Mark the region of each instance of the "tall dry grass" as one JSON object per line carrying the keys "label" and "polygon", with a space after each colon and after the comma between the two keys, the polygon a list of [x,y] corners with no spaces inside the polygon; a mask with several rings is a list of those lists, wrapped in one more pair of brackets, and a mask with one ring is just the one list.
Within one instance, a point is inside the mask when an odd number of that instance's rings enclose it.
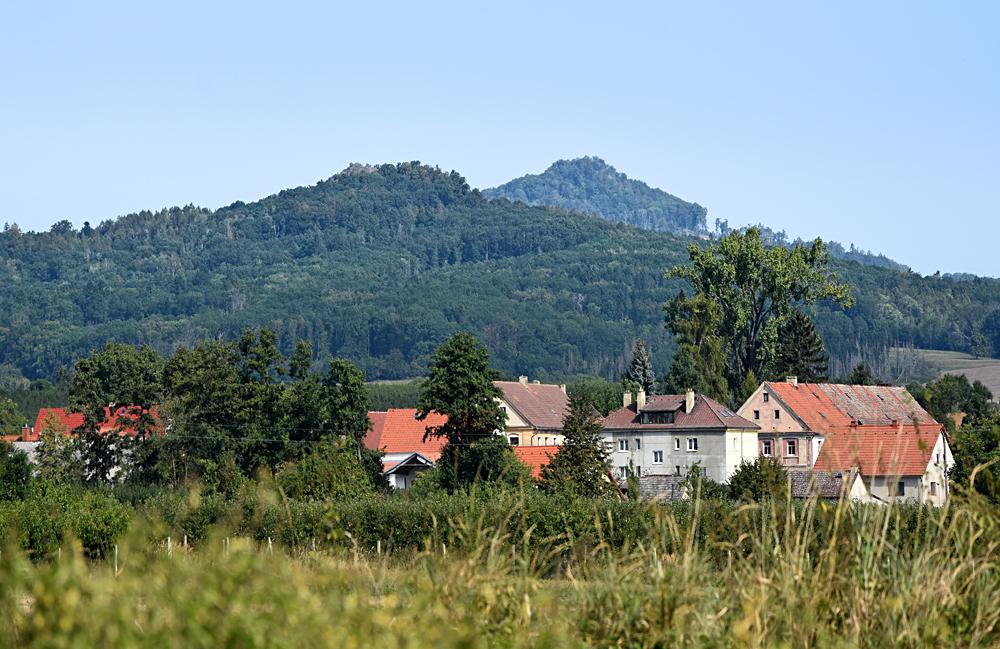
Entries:
{"label": "tall dry grass", "polygon": [[705,535],[699,519],[720,514],[710,503],[697,503],[682,516],[670,508],[655,509],[652,528],[623,546],[601,540],[617,523],[597,506],[593,516],[597,542],[583,542],[563,533],[540,539],[518,522],[517,496],[509,496],[508,517],[498,523],[473,514],[450,520],[452,545],[430,538],[423,550],[381,554],[358,546],[322,551],[272,549],[248,539],[208,538],[194,551],[148,544],[148,530],[135,529],[119,548],[117,575],[111,557],[94,562],[69,544],[57,560],[33,563],[15,549],[5,550],[0,561],[0,645],[15,647],[465,647],[980,647],[1000,644],[1000,572],[997,565],[998,513],[973,495],[940,510],[920,510],[917,516],[902,508],[811,502],[801,507],[781,502],[746,506],[726,514],[725,534]]}

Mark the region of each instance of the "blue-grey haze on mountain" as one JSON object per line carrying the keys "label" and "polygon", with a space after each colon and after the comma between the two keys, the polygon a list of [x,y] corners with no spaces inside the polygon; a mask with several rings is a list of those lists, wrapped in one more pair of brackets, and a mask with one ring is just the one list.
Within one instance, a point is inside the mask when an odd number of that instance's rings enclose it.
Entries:
{"label": "blue-grey haze on mountain", "polygon": [[708,208],[709,225],[718,217],[735,227],[761,222],[795,237],[831,239],[884,253],[922,273],[945,271],[1000,275],[995,246],[1000,208],[1000,83],[1000,6],[995,3],[756,3],[745,5],[647,3],[325,3],[181,2],[5,3],[0,7],[0,55],[5,63],[0,116],[0,222],[17,222],[23,229],[45,229],[60,219],[94,223],[139,210],[192,203],[212,208],[317,181],[354,162],[418,160],[461,172],[474,187],[491,187],[546,168],[553,161],[597,154],[628,175]]}

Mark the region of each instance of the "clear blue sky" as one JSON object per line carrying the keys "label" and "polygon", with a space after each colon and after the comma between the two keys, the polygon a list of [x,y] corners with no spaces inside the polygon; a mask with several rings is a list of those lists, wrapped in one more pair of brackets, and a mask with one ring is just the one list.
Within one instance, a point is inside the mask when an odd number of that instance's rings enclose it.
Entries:
{"label": "clear blue sky", "polygon": [[124,213],[190,203],[212,208],[328,177],[350,163],[419,160],[463,173],[474,186],[485,187],[546,168],[554,159],[597,154],[629,175],[709,207],[709,221],[725,217],[732,226],[761,221],[797,237],[821,236],[886,253],[924,273],[961,271],[1000,276],[1000,4],[993,2],[686,3],[471,3],[213,3],[5,3],[0,8],[0,220],[39,230],[60,219],[98,222]]}

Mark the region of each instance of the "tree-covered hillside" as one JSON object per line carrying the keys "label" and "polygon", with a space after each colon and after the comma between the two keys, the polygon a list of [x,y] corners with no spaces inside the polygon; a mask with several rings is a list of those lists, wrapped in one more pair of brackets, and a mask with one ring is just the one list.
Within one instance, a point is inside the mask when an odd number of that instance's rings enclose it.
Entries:
{"label": "tree-covered hillside", "polygon": [[483,194],[490,198],[504,198],[529,204],[561,207],[604,217],[609,220],[627,223],[643,229],[670,232],[698,233],[707,232],[706,219],[707,209],[695,203],[690,203],[659,189],[649,187],[646,183],[631,179],[597,157],[584,157],[579,159],[557,161],[541,174],[524,176],[495,188],[484,190]]}
{"label": "tree-covered hillside", "polygon": [[[646,183],[629,178],[596,156],[554,162],[543,174],[523,176],[495,188],[483,190],[484,196],[523,202],[529,205],[559,207],[596,215],[614,221],[627,223],[642,229],[675,233],[703,235],[708,234],[706,223],[707,209],[695,203],[689,203],[659,189],[649,187]],[[831,257],[907,272],[908,267],[877,253],[858,249],[852,244],[848,246],[834,241],[827,242]],[[757,226],[768,245],[790,246],[802,243],[801,239],[792,240],[784,231],[775,231],[762,223]],[[716,219],[714,234],[724,235],[731,230],[726,219]]]}
{"label": "tree-covered hillside", "polygon": [[[29,378],[46,377],[109,340],[149,344],[164,353],[203,339],[234,338],[243,328],[267,325],[275,330],[286,353],[295,338],[311,339],[317,360],[332,354],[355,360],[371,379],[424,375],[432,349],[457,330],[469,330],[488,345],[501,371],[541,378],[588,373],[618,379],[637,335],[646,341],[656,372],[665,373],[673,345],[663,326],[662,305],[684,285],[664,278],[664,270],[687,261],[687,245],[700,239],[641,230],[578,213],[484,198],[456,172],[447,173],[416,163],[372,167],[356,165],[316,185],[287,190],[251,204],[238,203],[215,211],[189,207],[134,214],[77,231],[64,221],[44,233],[24,233],[9,225],[0,236],[0,366],[8,377],[13,369]],[[973,331],[1000,303],[1000,281],[953,282],[835,260],[833,270],[854,287],[858,305],[846,312],[821,304],[817,310],[818,325],[831,353],[831,371],[836,373],[838,360],[897,344],[963,351],[969,336],[955,337],[955,331]]]}

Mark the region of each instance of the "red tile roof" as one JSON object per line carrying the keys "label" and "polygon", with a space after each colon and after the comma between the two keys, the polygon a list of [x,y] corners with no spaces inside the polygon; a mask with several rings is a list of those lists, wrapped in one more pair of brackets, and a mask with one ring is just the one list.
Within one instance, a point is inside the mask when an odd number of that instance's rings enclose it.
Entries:
{"label": "red tile roof", "polygon": [[541,474],[542,467],[548,465],[552,457],[554,457],[561,447],[553,445],[545,446],[514,446],[513,450],[518,459],[529,467],[533,478],[538,478]]}
{"label": "red tile roof", "polygon": [[569,401],[567,395],[560,386],[551,384],[525,383],[518,381],[496,381],[495,385],[501,389],[505,400],[523,420],[536,429],[561,430],[565,416],[569,408]]}
{"label": "red tile roof", "polygon": [[379,447],[382,433],[387,413],[386,411],[369,411],[368,415],[373,427],[364,438],[364,443],[367,448],[371,450],[377,450]]}
{"label": "red tile roof", "polygon": [[613,430],[638,429],[658,430],[663,429],[723,429],[727,428],[744,429],[755,429],[759,427],[705,395],[697,394],[691,413],[685,412],[686,395],[654,395],[647,397],[646,408],[652,411],[674,410],[674,424],[641,424],[636,402],[612,412],[603,420],[604,428]]}
{"label": "red tile roof", "polygon": [[[385,416],[377,448],[383,450],[387,453],[405,453],[418,452],[428,459],[436,462],[448,440],[441,438],[429,438],[424,442],[424,436],[427,429],[440,426],[447,422],[447,416],[436,413],[430,413],[427,418],[422,421],[416,419],[417,409],[389,409]],[[366,447],[368,442],[366,438]]]}
{"label": "red tile roof", "polygon": [[942,432],[925,426],[920,432],[910,427],[889,427],[863,426],[847,432],[836,432],[826,435],[814,468],[820,471],[848,471],[855,468],[864,476],[922,476],[927,469],[935,445]]}
{"label": "red tile roof", "polygon": [[[84,418],[83,413],[74,413],[65,408],[41,408],[38,413],[33,431],[29,438],[21,441],[38,441],[46,418],[50,415],[55,417],[62,427],[65,433],[72,436],[76,434],[78,429],[83,426]],[[104,421],[99,427],[98,432],[103,434],[117,431],[120,435],[135,435],[135,429],[129,425],[131,419],[128,406],[119,406],[113,413],[109,408],[105,407]],[[152,416],[158,421],[156,410],[152,409]],[[123,424],[119,431],[119,423]]]}

